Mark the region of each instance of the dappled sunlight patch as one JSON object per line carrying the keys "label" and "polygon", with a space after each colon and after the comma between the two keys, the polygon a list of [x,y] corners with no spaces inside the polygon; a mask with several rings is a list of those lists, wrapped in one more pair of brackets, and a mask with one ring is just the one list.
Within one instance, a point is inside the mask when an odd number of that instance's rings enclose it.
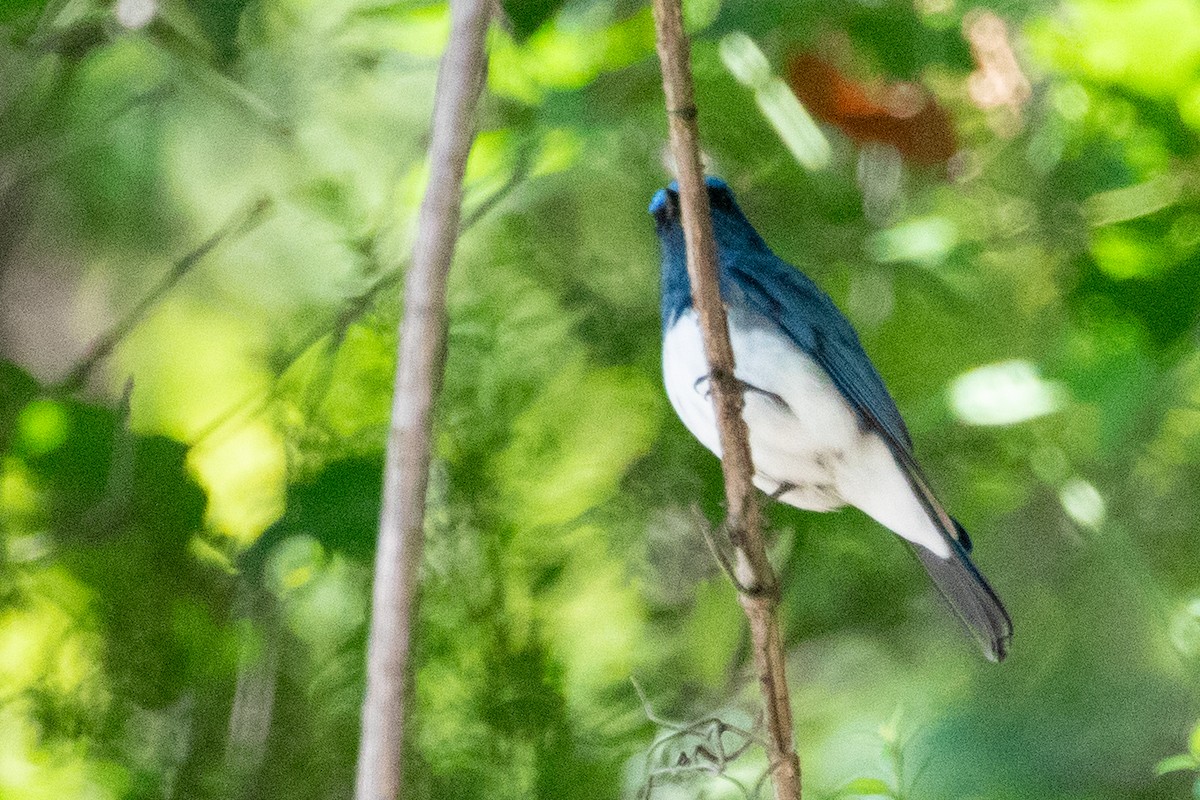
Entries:
{"label": "dappled sunlight patch", "polygon": [[624,367],[589,371],[578,363],[560,373],[513,424],[513,442],[493,462],[497,481],[513,502],[508,515],[525,526],[564,524],[612,496],[625,472],[636,458],[647,452],[658,429],[660,417],[657,389],[644,374]]}
{"label": "dappled sunlight patch", "polygon": [[1194,658],[1200,655],[1200,597],[1194,597],[1174,610],[1170,622],[1170,640],[1175,649],[1181,654],[1190,658]]}
{"label": "dappled sunlight patch", "polygon": [[186,442],[224,413],[241,404],[250,393],[267,388],[269,377],[257,361],[256,347],[262,343],[263,332],[252,328],[246,321],[190,300],[168,298],[125,341],[115,356],[111,372],[114,385],[122,386],[129,375],[133,375],[135,386],[131,401],[132,429],[159,431]]}
{"label": "dappled sunlight patch", "polygon": [[621,21],[599,24],[594,19],[554,19],[534,33],[520,45],[509,35],[494,26],[490,41],[489,89],[496,94],[530,104],[540,103],[548,92],[581,88],[603,72],[622,68],[653,53],[654,33],[650,9],[644,8]]}
{"label": "dappled sunlight patch", "polygon": [[72,743],[45,728],[46,703],[95,722],[103,719],[112,698],[101,660],[106,645],[99,633],[86,625],[90,594],[65,571],[55,569],[41,572],[22,586],[25,602],[9,607],[0,617],[0,796],[17,800],[56,800],[67,797],[114,798],[124,797],[129,785],[126,770],[91,753],[86,737]]}
{"label": "dappled sunlight patch", "polygon": [[9,800],[60,800],[64,798],[86,798],[90,800],[117,800],[128,796],[134,777],[122,766],[90,756],[85,742],[69,743],[61,741],[46,743],[40,741],[41,730],[34,721],[30,702],[0,705],[0,795]]}
{"label": "dappled sunlight patch", "polygon": [[1193,85],[1176,99],[1177,108],[1181,118],[1188,126],[1195,130],[1200,130],[1200,82]]}
{"label": "dappled sunlight patch", "polygon": [[100,707],[108,700],[98,657],[103,643],[97,635],[83,624],[92,598],[89,591],[64,570],[55,569],[42,572],[25,586],[28,596],[24,605],[12,605],[0,618],[0,700],[7,700],[37,686],[62,696],[71,695]]}
{"label": "dappled sunlight patch", "polygon": [[[1082,209],[1090,224],[1100,226],[1126,221],[1153,214],[1171,206],[1180,200],[1185,189],[1184,183],[1180,177],[1168,174],[1161,174],[1149,180],[1130,186],[1096,193],[1084,201]],[[1149,268],[1156,266],[1150,263]]]}
{"label": "dappled sunlight patch", "polygon": [[22,409],[17,422],[17,441],[27,453],[34,456],[43,455],[56,449],[65,442],[70,432],[71,421],[68,414],[60,403],[47,397],[30,402]]}
{"label": "dappled sunlight patch", "polygon": [[288,628],[297,639],[304,642],[321,657],[327,658],[344,649],[348,642],[362,631],[366,622],[368,598],[367,576],[362,567],[337,554],[328,555],[318,542],[306,536],[296,536],[288,539],[273,552],[267,563],[266,583],[280,602]]}
{"label": "dappled sunlight patch", "polygon": [[568,128],[554,128],[547,131],[541,142],[536,161],[531,173],[532,177],[542,177],[568,169],[576,162],[583,151],[585,144],[583,137],[576,131]]}
{"label": "dappled sunlight patch", "polygon": [[1111,82],[1151,95],[1169,95],[1189,85],[1200,67],[1200,7],[1190,0],[1133,0],[1129,2],[1108,2],[1104,0],[1075,0],[1067,4],[1063,15],[1043,18],[1028,26],[1027,31],[1036,52],[1059,68],[1075,71],[1096,79]]}
{"label": "dappled sunlight patch", "polygon": [[939,216],[914,219],[891,228],[871,234],[864,244],[867,253],[875,262],[886,263],[906,261],[936,263],[944,259],[958,243],[959,234],[955,224],[948,218]]}
{"label": "dappled sunlight patch", "polygon": [[586,712],[605,690],[629,678],[636,651],[645,631],[644,609],[637,588],[631,584],[626,565],[607,556],[602,532],[593,530],[587,550],[575,553],[552,594],[553,602],[542,605],[540,615],[553,643],[553,650],[563,662],[567,673],[563,689],[572,705]]}
{"label": "dappled sunlight patch", "polygon": [[512,148],[513,135],[506,128],[479,132],[468,156],[464,181],[468,185],[493,177],[505,167]]}
{"label": "dappled sunlight patch", "polygon": [[0,459],[0,517],[10,537],[7,543],[9,549],[8,558],[12,558],[13,539],[19,535],[33,533],[25,528],[24,521],[36,518],[41,509],[42,495],[35,484],[33,476],[21,461],[15,458]]}
{"label": "dappled sunlight patch", "polygon": [[797,162],[810,170],[822,170],[829,164],[831,157],[830,145],[810,114],[783,80],[772,70],[766,57],[756,43],[744,33],[736,31],[722,38],[719,47],[720,57],[726,68],[740,83],[753,91],[758,107]]}
{"label": "dappled sunlight patch", "polygon": [[1118,280],[1151,276],[1169,267],[1169,260],[1160,240],[1153,240],[1136,232],[1116,227],[1110,227],[1093,233],[1091,245],[1091,253],[1099,269],[1111,278]]}
{"label": "dappled sunlight patch", "polygon": [[292,404],[294,426],[301,430],[319,420],[338,436],[348,440],[368,440],[374,444],[384,440],[390,417],[389,395],[394,383],[396,356],[396,338],[394,332],[367,325],[352,325],[342,336],[332,364],[324,363],[322,358],[313,358],[312,370],[297,370],[298,374],[321,374],[322,369],[329,371],[316,415],[305,403],[312,396],[299,386]]}
{"label": "dappled sunlight patch", "polygon": [[283,440],[269,423],[257,420],[243,424],[205,442],[189,452],[188,461],[189,467],[208,494],[208,520],[218,531],[247,545],[283,512],[287,462]]}
{"label": "dappled sunlight patch", "polygon": [[1022,360],[1012,360],[975,368],[955,378],[947,390],[950,407],[960,421],[970,425],[991,426],[1012,425],[1054,413],[1063,407],[1067,399],[1066,390],[1058,383],[1041,378],[1038,368],[1030,362]]}
{"label": "dappled sunlight patch", "polygon": [[1063,509],[1069,517],[1081,526],[1094,530],[1101,527],[1107,517],[1107,510],[1104,498],[1093,484],[1080,477],[1074,477],[1064,482],[1059,491],[1059,500]]}
{"label": "dappled sunlight patch", "polygon": [[26,690],[45,677],[52,668],[55,656],[74,624],[73,620],[60,609],[44,601],[40,601],[32,608],[10,611],[0,618],[0,696],[10,697]]}
{"label": "dappled sunlight patch", "polygon": [[722,7],[722,0],[683,0],[682,4],[685,29],[690,34],[695,34],[701,32],[715,21],[719,15]]}
{"label": "dappled sunlight patch", "polygon": [[407,55],[422,57],[434,62],[441,54],[449,37],[450,27],[450,17],[448,5],[441,3],[417,5],[391,3],[374,5],[368,4],[352,13],[352,21],[365,23],[352,28],[350,33],[342,33],[347,44],[394,50]]}

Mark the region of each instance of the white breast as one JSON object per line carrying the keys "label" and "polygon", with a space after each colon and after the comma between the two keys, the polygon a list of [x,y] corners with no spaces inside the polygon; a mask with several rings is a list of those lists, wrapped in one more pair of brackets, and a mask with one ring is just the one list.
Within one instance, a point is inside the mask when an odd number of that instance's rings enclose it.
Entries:
{"label": "white breast", "polygon": [[[941,534],[937,531],[884,442],[875,433],[863,430],[858,417],[823,368],[774,327],[749,313],[730,310],[729,323],[738,379],[759,390],[746,390],[744,416],[749,431],[756,486],[768,494],[779,492],[778,500],[812,511],[828,511],[848,504],[855,505],[897,533],[940,554],[949,554]],[[683,423],[699,441],[719,457],[720,451],[714,409],[709,392],[707,367],[696,312],[690,309],[673,324],[664,337],[663,362],[664,380],[669,399]]]}

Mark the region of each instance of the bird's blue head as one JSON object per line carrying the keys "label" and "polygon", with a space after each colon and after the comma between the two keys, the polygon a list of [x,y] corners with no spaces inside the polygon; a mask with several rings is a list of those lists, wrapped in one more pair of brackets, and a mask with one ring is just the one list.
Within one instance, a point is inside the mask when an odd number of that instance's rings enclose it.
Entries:
{"label": "bird's blue head", "polygon": [[[686,250],[681,222],[678,182],[673,181],[669,186],[656,192],[647,210],[654,218],[662,250],[662,307],[664,327],[669,327],[691,304],[690,284],[686,273]],[[747,250],[766,250],[767,246],[741,211],[728,184],[719,178],[711,176],[705,179],[718,255],[719,265],[723,274],[728,260]]]}
{"label": "bird's blue head", "polygon": [[[660,236],[674,227],[679,227],[680,221],[679,190],[678,181],[672,181],[667,188],[658,190],[653,197],[649,206],[649,213],[656,219],[656,226]],[[705,182],[715,223],[721,213],[731,213],[748,225],[733,196],[732,191],[725,181],[715,176],[707,176]]]}

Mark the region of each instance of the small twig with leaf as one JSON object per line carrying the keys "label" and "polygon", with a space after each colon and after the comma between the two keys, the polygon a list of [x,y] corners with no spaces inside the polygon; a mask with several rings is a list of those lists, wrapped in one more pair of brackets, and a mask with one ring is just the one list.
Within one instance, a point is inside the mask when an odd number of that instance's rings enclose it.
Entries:
{"label": "small twig with leaf", "polygon": [[698,504],[694,504],[691,508],[694,523],[701,532],[710,552],[739,594],[750,594],[752,589],[743,584],[739,579],[736,568],[731,557],[721,545],[721,541],[729,541],[729,532],[722,527],[720,539],[714,535],[713,527],[703,513]]}

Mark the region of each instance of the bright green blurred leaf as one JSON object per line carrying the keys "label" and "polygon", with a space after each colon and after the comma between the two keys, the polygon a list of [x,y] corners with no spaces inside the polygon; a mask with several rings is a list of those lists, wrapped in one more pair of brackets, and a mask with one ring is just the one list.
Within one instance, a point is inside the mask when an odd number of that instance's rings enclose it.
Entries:
{"label": "bright green blurred leaf", "polygon": [[1063,387],[1057,383],[1041,378],[1037,366],[1021,359],[977,367],[956,377],[950,385],[948,393],[950,406],[960,420],[970,425],[1011,425],[1054,413],[1063,407],[1067,398]]}
{"label": "bright green blurred leaf", "polygon": [[1180,754],[1163,759],[1156,764],[1155,772],[1159,775],[1163,775],[1174,772],[1196,770],[1198,766],[1196,758],[1188,754]]}
{"label": "bright green blurred leaf", "polygon": [[1128,2],[1110,2],[1106,0],[1075,0],[1068,4],[1069,13],[1039,22],[1032,30],[1034,42],[1055,64],[1095,79],[1119,84],[1152,95],[1163,95],[1178,91],[1192,82],[1200,65],[1200,7],[1190,0],[1132,0]]}
{"label": "bright green blurred leaf", "polygon": [[70,418],[61,404],[56,401],[48,399],[39,399],[28,403],[20,412],[18,427],[18,443],[27,452],[34,455],[41,455],[49,453],[58,448],[66,441],[70,433]]}
{"label": "bright green blurred leaf", "polygon": [[561,373],[514,423],[514,441],[497,459],[497,476],[512,497],[509,516],[523,525],[534,526],[566,523],[612,495],[621,477],[637,457],[645,453],[657,428],[658,390],[643,375],[623,369],[588,371],[575,366]]}
{"label": "bright green blurred leaf", "polygon": [[891,797],[893,793],[887,783],[880,779],[864,777],[860,777],[851,781],[842,788],[838,794],[843,796],[847,795],[860,796],[886,796]]}

